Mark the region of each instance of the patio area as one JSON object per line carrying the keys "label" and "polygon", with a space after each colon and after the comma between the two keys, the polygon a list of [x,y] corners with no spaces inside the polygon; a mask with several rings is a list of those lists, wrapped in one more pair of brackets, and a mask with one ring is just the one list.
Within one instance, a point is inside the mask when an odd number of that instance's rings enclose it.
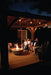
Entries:
{"label": "patio area", "polygon": [[21,54],[23,55],[16,55],[12,52],[8,52],[9,65],[9,69],[12,69],[21,67],[29,65],[40,62],[38,55],[34,55],[34,52],[31,51],[27,52],[29,51],[25,51]]}

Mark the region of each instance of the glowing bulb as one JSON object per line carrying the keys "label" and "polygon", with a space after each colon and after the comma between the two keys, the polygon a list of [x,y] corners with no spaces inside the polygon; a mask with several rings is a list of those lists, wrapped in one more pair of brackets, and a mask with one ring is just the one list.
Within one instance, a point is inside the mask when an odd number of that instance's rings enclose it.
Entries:
{"label": "glowing bulb", "polygon": [[30,24],[32,24],[32,21],[30,21]]}
{"label": "glowing bulb", "polygon": [[38,23],[41,24],[41,22]]}
{"label": "glowing bulb", "polygon": [[21,22],[21,19],[19,19],[19,22]]}

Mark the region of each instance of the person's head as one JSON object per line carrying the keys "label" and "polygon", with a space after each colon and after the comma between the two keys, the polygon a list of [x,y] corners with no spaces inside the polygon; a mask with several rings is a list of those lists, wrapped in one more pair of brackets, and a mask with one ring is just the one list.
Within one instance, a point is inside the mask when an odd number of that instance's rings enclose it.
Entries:
{"label": "person's head", "polygon": [[11,42],[7,44],[11,46],[9,47],[12,47],[12,43]]}
{"label": "person's head", "polygon": [[26,41],[26,40],[27,39],[23,40]]}
{"label": "person's head", "polygon": [[37,38],[34,40],[38,42],[38,38]]}
{"label": "person's head", "polygon": [[29,41],[29,37],[27,40]]}

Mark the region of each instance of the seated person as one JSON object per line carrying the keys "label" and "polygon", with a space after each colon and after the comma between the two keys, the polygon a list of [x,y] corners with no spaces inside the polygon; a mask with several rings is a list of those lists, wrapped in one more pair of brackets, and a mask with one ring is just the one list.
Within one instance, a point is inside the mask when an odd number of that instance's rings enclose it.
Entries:
{"label": "seated person", "polygon": [[34,42],[34,46],[39,46],[38,38],[36,38]]}
{"label": "seated person", "polygon": [[38,48],[35,46],[39,46],[39,42],[37,37],[34,42],[35,50],[35,55],[38,51]]}
{"label": "seated person", "polygon": [[28,47],[30,47],[31,43],[31,42],[28,38],[27,41]]}
{"label": "seated person", "polygon": [[12,46],[13,46],[11,42],[9,43],[8,44],[8,50],[11,51]]}
{"label": "seated person", "polygon": [[30,41],[29,48],[30,51],[33,51],[33,43],[34,42]]}
{"label": "seated person", "polygon": [[26,49],[27,45],[27,41],[25,40],[24,39],[24,43],[23,46],[24,44],[24,49]]}
{"label": "seated person", "polygon": [[27,44],[29,45],[30,44],[30,40],[28,38],[27,40]]}

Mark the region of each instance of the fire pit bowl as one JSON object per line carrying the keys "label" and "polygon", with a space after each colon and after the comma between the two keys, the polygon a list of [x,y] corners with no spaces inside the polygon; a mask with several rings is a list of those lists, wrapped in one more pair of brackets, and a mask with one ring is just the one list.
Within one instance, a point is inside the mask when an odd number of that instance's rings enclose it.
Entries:
{"label": "fire pit bowl", "polygon": [[19,55],[22,54],[23,50],[22,48],[17,48],[19,49],[13,48],[12,47],[12,51],[15,55]]}

